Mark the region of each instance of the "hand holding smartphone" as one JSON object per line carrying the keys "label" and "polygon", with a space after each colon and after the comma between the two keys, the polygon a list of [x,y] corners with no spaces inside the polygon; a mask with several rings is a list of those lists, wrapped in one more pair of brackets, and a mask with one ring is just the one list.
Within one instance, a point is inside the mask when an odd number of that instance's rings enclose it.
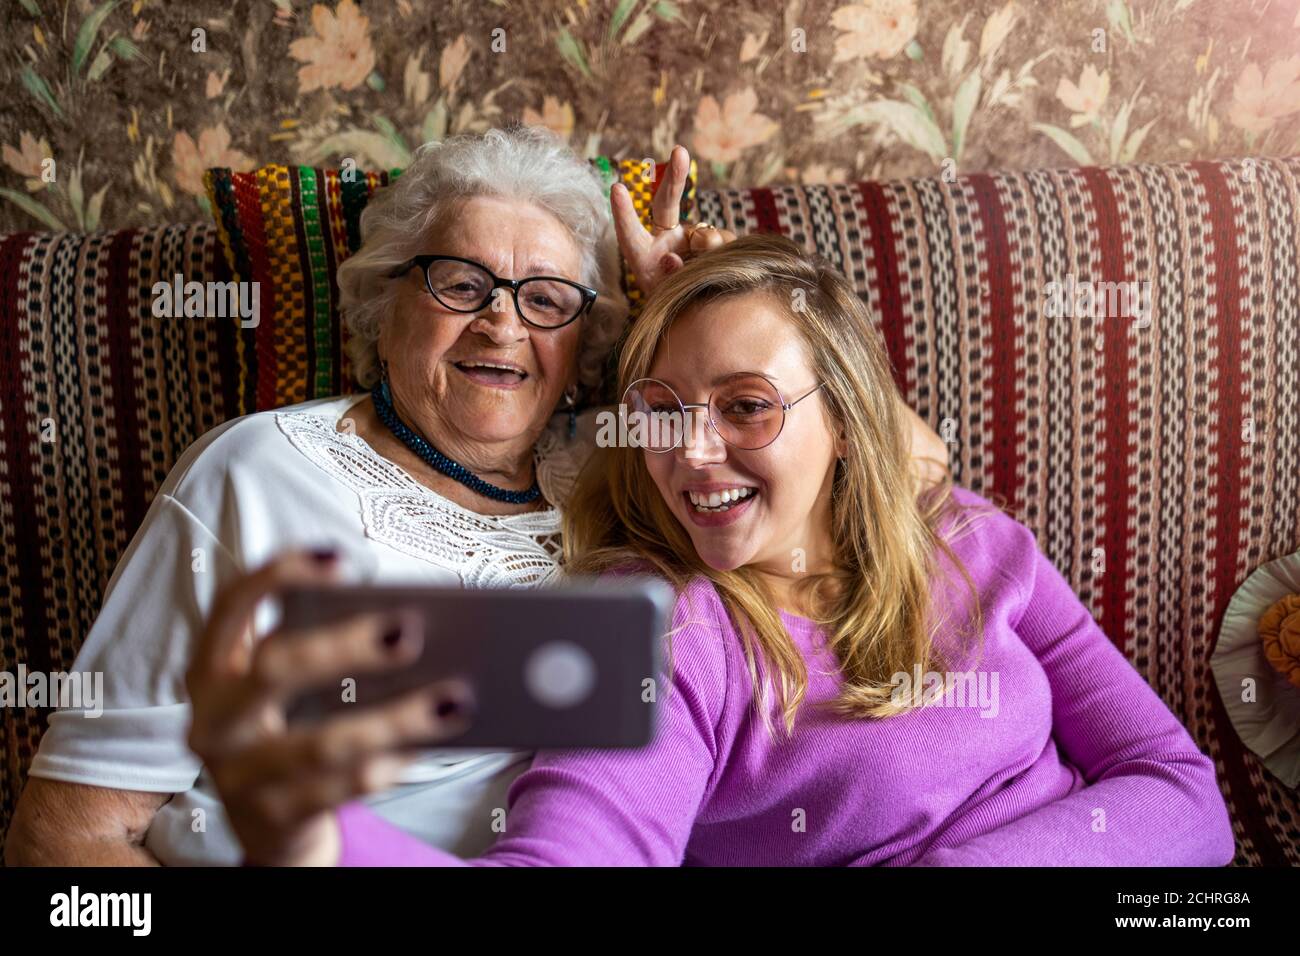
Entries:
{"label": "hand holding smartphone", "polygon": [[572,583],[545,589],[476,589],[363,585],[299,588],[282,593],[282,630],[306,629],[360,613],[388,613],[406,609],[420,617],[424,648],[415,663],[395,672],[365,673],[342,677],[338,686],[320,688],[296,699],[287,712],[291,724],[322,719],[351,707],[369,707],[451,677],[468,682],[475,698],[474,717],[464,734],[435,746],[483,749],[620,748],[644,746],[652,740],[655,715],[653,682],[659,680],[660,648],[674,602],[671,588],[659,580],[632,577]]}

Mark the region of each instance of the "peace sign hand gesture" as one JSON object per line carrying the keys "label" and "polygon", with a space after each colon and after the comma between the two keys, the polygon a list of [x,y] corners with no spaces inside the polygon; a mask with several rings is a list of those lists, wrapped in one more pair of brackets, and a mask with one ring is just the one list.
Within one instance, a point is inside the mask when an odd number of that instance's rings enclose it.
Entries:
{"label": "peace sign hand gesture", "polygon": [[734,232],[703,223],[680,223],[681,204],[690,166],[689,152],[679,144],[672,151],[666,176],[655,195],[652,204],[651,227],[649,231],[642,225],[629,192],[622,183],[616,183],[610,191],[615,228],[622,255],[643,293],[648,294],[665,277],[682,266],[685,259],[736,239]]}

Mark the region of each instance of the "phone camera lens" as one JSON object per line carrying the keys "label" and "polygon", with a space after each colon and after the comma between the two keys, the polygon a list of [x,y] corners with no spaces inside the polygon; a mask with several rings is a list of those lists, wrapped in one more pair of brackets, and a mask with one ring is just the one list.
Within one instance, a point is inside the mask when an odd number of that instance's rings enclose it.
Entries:
{"label": "phone camera lens", "polygon": [[525,681],[529,691],[536,700],[546,706],[557,709],[569,708],[581,703],[589,697],[595,685],[596,668],[590,654],[579,645],[568,641],[551,641],[537,648],[529,657],[525,667]]}

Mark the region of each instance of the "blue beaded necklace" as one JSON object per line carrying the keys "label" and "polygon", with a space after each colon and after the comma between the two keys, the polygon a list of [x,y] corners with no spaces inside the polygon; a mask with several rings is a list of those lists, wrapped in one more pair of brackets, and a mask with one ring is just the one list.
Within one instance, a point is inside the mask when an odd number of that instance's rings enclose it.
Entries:
{"label": "blue beaded necklace", "polygon": [[487,482],[472,473],[462,465],[446,456],[402,422],[394,409],[386,377],[371,392],[378,418],[401,442],[425,462],[439,472],[459,482],[482,496],[510,504],[524,504],[533,502],[541,496],[541,489],[536,481],[525,491],[508,490]]}

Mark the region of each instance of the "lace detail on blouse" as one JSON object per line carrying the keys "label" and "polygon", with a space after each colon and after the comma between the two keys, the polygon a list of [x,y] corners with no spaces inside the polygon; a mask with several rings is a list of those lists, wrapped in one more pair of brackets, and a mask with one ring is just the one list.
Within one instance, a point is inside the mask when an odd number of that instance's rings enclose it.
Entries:
{"label": "lace detail on blouse", "polygon": [[[366,536],[457,574],[465,587],[536,587],[556,582],[560,575],[561,516],[556,507],[515,515],[484,515],[468,510],[419,483],[400,467],[377,453],[366,441],[352,432],[338,431],[335,418],[325,411],[306,410],[276,413],[277,426],[303,455],[358,495]],[[554,425],[538,444],[537,478],[549,502],[562,504],[581,464],[578,439],[556,438]]]}

